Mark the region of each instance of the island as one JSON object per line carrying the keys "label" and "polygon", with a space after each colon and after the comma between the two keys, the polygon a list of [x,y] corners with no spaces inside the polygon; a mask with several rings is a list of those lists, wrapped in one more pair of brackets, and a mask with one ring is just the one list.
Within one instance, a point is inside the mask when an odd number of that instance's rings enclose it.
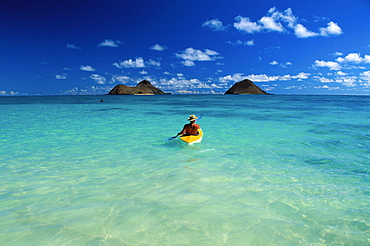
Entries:
{"label": "island", "polygon": [[122,84],[117,85],[106,95],[171,95],[171,93],[166,93],[152,85],[148,80],[143,80],[138,84],[134,87],[127,86]]}
{"label": "island", "polygon": [[271,94],[264,91],[252,82],[251,80],[246,79],[244,80],[243,80],[234,84],[231,88],[227,90],[224,94],[236,94],[240,95],[240,94],[259,95],[271,95]]}

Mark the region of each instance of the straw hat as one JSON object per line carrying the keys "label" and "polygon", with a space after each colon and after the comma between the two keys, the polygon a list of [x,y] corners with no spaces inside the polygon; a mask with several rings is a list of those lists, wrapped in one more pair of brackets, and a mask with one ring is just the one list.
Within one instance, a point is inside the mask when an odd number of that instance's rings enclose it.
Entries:
{"label": "straw hat", "polygon": [[194,121],[199,118],[194,115],[190,115],[188,119],[188,121]]}

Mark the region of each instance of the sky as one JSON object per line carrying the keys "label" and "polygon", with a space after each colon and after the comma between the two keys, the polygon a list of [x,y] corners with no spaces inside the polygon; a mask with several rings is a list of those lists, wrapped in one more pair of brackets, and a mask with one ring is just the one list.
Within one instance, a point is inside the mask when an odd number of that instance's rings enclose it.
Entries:
{"label": "sky", "polygon": [[2,0],[0,4],[0,95],[98,95],[105,94],[118,84],[133,86],[145,79],[165,92],[176,94],[222,94],[234,84],[248,78],[263,90],[273,94],[287,94],[370,95],[370,0],[313,0],[309,1],[283,0],[252,1],[246,0],[92,0]]}

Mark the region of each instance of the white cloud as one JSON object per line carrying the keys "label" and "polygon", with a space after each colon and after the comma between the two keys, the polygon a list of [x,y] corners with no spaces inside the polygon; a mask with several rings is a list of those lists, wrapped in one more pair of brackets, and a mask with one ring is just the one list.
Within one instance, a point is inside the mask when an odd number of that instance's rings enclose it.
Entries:
{"label": "white cloud", "polygon": [[119,81],[121,83],[126,83],[131,80],[131,78],[127,76],[113,76],[112,81],[112,82]]}
{"label": "white cloud", "polygon": [[[331,70],[352,69],[365,69],[365,67],[359,66],[352,66],[349,64],[355,64],[370,63],[370,55],[366,55],[363,57],[361,57],[361,54],[357,53],[351,53],[344,57],[339,57],[333,61],[322,61],[316,60],[314,64],[313,63],[313,67],[317,68],[320,67],[326,67],[330,69]],[[341,72],[338,72],[339,76]]]}
{"label": "white cloud", "polygon": [[167,49],[167,46],[158,44],[155,44],[149,48],[152,50],[161,51],[165,51],[163,50]]}
{"label": "white cloud", "polygon": [[334,90],[338,90],[341,88],[337,87],[330,87],[327,85],[323,85],[325,86],[318,86],[313,88],[318,89],[323,89]]}
{"label": "white cloud", "polygon": [[89,77],[99,84],[105,84],[106,82],[106,78],[100,75],[96,74],[93,74]]}
{"label": "white cloud", "polygon": [[315,76],[314,79],[316,79],[322,83],[339,83],[347,87],[353,87],[357,86],[356,81],[357,83],[358,78],[354,76],[345,76],[348,74],[340,72],[337,72],[334,77],[330,78],[325,77],[321,76]]}
{"label": "white cloud", "polygon": [[79,50],[83,48],[78,47],[73,44],[70,44],[68,42],[66,47],[70,49],[76,49]]}
{"label": "white cloud", "polygon": [[184,66],[189,66],[187,67],[195,66],[195,63],[193,61],[187,60],[185,60],[181,62]]}
{"label": "white cloud", "polygon": [[89,65],[84,66],[82,65],[81,64],[80,70],[85,71],[89,71],[90,72],[95,71],[95,69]]}
{"label": "white cloud", "polygon": [[272,31],[283,32],[284,30],[284,29],[281,23],[276,22],[273,17],[265,17],[267,16],[263,17],[258,21],[262,24],[263,28]]}
{"label": "white cloud", "polygon": [[366,87],[370,87],[370,71],[367,71],[360,74],[361,75],[361,79],[365,81],[365,85]]}
{"label": "white cloud", "polygon": [[55,78],[60,80],[67,79],[67,76],[65,75],[56,75]]}
{"label": "white cloud", "polygon": [[284,68],[288,68],[287,67],[292,65],[292,63],[290,62],[280,63],[275,60],[271,62],[270,61],[270,65],[276,66],[274,65],[279,65]]}
{"label": "white cloud", "polygon": [[322,61],[316,60],[313,66],[316,67],[327,67],[331,70],[340,70],[342,68],[340,64],[338,62],[328,61]]}
{"label": "white cloud", "polygon": [[203,82],[198,79],[187,79],[183,77],[177,77],[179,78],[175,78],[165,79],[167,78],[160,79],[157,85],[161,87],[166,87],[167,89],[176,90],[184,90],[188,91],[189,90],[204,89],[208,89],[223,88],[223,87],[214,83],[209,83]]}
{"label": "white cloud", "polygon": [[351,53],[349,54],[343,58],[341,57],[339,57],[335,60],[341,63],[370,63],[370,55],[365,55],[363,59],[359,53]]}
{"label": "white cloud", "polygon": [[341,52],[334,52],[333,55],[336,56],[342,56],[344,54]]}
{"label": "white cloud", "polygon": [[370,87],[370,71],[366,71],[360,74],[362,79],[366,82],[365,85],[365,86]]}
{"label": "white cloud", "polygon": [[292,63],[290,62],[286,62],[280,65],[285,68],[292,65]]}
{"label": "white cloud", "polygon": [[119,63],[116,63],[112,64],[119,68],[141,68],[145,67],[145,65],[144,61],[142,57],[140,57],[133,60],[131,59],[123,61]]}
{"label": "white cloud", "polygon": [[155,61],[151,59],[148,61],[143,61],[145,60],[141,57],[139,57],[135,59],[136,60],[131,59],[123,61],[113,63],[112,65],[116,66],[118,68],[143,68],[149,66],[160,67],[161,65],[161,63],[157,61]]}
{"label": "white cloud", "polygon": [[294,28],[295,35],[299,38],[305,38],[318,36],[318,34],[308,30],[308,29],[301,24],[297,24]]}
{"label": "white cloud", "polygon": [[195,66],[194,60],[195,61],[213,61],[217,59],[221,59],[218,52],[209,49],[205,49],[204,51],[192,48],[187,48],[186,50],[176,54],[177,57],[185,60],[182,63],[186,66]]}
{"label": "white cloud", "polygon": [[332,21],[330,22],[329,22],[327,27],[325,28],[320,28],[320,33],[322,36],[339,35],[343,33],[342,29],[338,26],[338,24]]}
{"label": "white cloud", "polygon": [[370,63],[370,55],[365,55],[363,59],[363,62],[366,63]]}
{"label": "white cloud", "polygon": [[279,12],[275,7],[273,8],[271,8],[268,12],[274,20],[278,21],[279,20],[283,21],[283,22],[287,23],[287,27],[292,28],[293,28],[296,23],[298,18],[297,17],[293,15],[291,8],[286,9],[283,13]]}
{"label": "white cloud", "polygon": [[339,76],[344,76],[348,75],[348,74],[341,71],[338,71],[336,74]]}
{"label": "white cloud", "polygon": [[299,80],[304,79],[308,79],[308,76],[312,74],[309,73],[302,72],[297,75],[292,77],[295,79],[301,79]]}
{"label": "white cloud", "polygon": [[259,32],[263,29],[263,27],[255,22],[250,21],[250,18],[246,17],[238,16],[235,18],[236,22],[234,23],[234,27],[239,30],[242,31],[244,31],[248,33],[252,33]]}
{"label": "white cloud", "polygon": [[256,75],[254,74],[248,75],[244,75],[241,73],[236,73],[232,75],[229,75],[222,77],[219,78],[219,81],[223,83],[232,82],[237,82],[241,81],[245,79],[248,79],[254,82],[263,82],[278,81],[299,80],[307,79],[310,74],[308,73],[301,72],[300,74],[294,75],[273,76],[271,76],[264,74],[260,74]]}
{"label": "white cloud", "polygon": [[20,92],[8,91],[10,92],[4,91],[0,91],[0,95],[2,96],[11,95],[12,96],[20,94],[18,93]]}
{"label": "white cloud", "polygon": [[270,65],[278,65],[279,63],[278,62],[274,60],[275,61],[270,62]]}
{"label": "white cloud", "polygon": [[216,31],[224,31],[227,27],[228,26],[224,26],[222,22],[218,19],[211,19],[213,20],[208,20],[205,22],[204,22],[202,26],[204,27],[208,27],[215,30]]}
{"label": "white cloud", "polygon": [[79,88],[75,87],[71,89],[64,91],[61,92],[62,95],[101,95],[106,94],[113,88],[110,86],[89,86],[91,87]]}
{"label": "white cloud", "polygon": [[156,61],[151,59],[145,63],[149,66],[160,67],[161,65],[162,64],[158,61]]}
{"label": "white cloud", "polygon": [[186,50],[181,53],[177,53],[176,56],[185,60],[198,61],[211,61],[216,59],[212,56],[218,55],[218,53],[214,51],[206,49],[205,51],[198,50],[193,48],[187,48]]}
{"label": "white cloud", "polygon": [[264,31],[271,31],[282,32],[286,31],[284,24],[291,29],[295,25],[297,18],[292,14],[292,10],[290,8],[286,10],[282,13],[275,8],[271,8],[268,12],[266,16],[264,16],[256,22],[251,21],[249,17],[238,16],[235,18],[236,22],[234,23],[234,27],[240,31],[244,31],[248,33],[254,33]]}
{"label": "white cloud", "polygon": [[98,43],[98,47],[118,47],[120,46],[118,45],[122,43],[119,41],[115,41],[108,39],[105,40],[99,44]]}
{"label": "white cloud", "polygon": [[322,83],[330,83],[335,82],[334,79],[331,79],[324,77],[315,76],[314,78],[317,79]]}
{"label": "white cloud", "polygon": [[254,46],[254,40],[253,39],[248,41],[245,43],[249,46]]}
{"label": "white cloud", "polygon": [[287,28],[294,30],[294,34],[299,38],[306,38],[318,36],[336,36],[344,33],[337,23],[330,21],[325,28],[319,28],[320,32],[315,32],[311,31],[306,27],[298,22],[298,17],[294,16],[292,10],[289,8],[282,12],[279,11],[275,8],[271,8],[268,12],[266,16],[264,16],[256,22],[252,21],[249,17],[237,16],[235,19],[234,26],[237,30],[252,34],[253,33],[258,33],[263,31],[270,32],[281,32],[279,33],[287,32]]}
{"label": "white cloud", "polygon": [[143,70],[139,72],[139,73],[143,75],[147,75],[149,73],[147,71]]}
{"label": "white cloud", "polygon": [[347,76],[347,77],[336,78],[335,81],[335,82],[340,83],[346,86],[347,87],[353,87],[357,86],[356,81],[357,83],[357,78],[355,77],[351,77]]}
{"label": "white cloud", "polygon": [[235,42],[227,41],[228,44],[235,46],[240,46],[238,45],[245,46],[254,46],[255,44],[254,45],[254,40],[252,39],[253,40],[244,41],[238,40]]}

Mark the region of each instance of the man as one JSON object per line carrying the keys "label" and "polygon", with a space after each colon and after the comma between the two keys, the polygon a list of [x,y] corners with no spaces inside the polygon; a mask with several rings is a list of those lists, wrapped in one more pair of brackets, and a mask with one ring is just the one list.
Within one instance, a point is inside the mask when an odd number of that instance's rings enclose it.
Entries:
{"label": "man", "polygon": [[181,132],[178,133],[176,137],[180,135],[198,135],[199,133],[200,125],[199,125],[195,123],[198,118],[194,115],[190,115],[188,119],[189,123],[184,125],[184,126]]}

